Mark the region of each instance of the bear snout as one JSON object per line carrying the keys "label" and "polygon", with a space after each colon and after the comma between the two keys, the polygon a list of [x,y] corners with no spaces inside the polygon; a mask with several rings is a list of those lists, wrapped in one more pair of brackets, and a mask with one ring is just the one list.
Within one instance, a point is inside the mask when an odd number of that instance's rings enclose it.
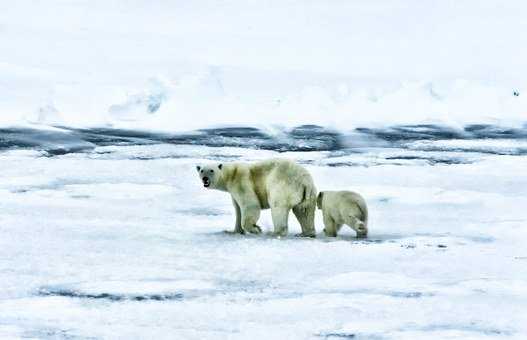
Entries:
{"label": "bear snout", "polygon": [[210,181],[208,177],[203,177],[202,179],[204,187],[209,187],[210,185]]}

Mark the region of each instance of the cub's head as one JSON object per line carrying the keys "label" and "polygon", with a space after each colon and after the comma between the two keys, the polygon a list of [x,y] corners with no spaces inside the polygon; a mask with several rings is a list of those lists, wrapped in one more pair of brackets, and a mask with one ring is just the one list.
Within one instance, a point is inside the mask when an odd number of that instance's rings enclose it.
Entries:
{"label": "cub's head", "polygon": [[219,179],[221,178],[221,173],[223,168],[223,164],[219,164],[201,165],[196,166],[197,171],[202,182],[204,187],[213,189],[217,188]]}
{"label": "cub's head", "polygon": [[317,205],[318,209],[323,209],[323,200],[324,192],[319,192],[318,196],[317,197]]}

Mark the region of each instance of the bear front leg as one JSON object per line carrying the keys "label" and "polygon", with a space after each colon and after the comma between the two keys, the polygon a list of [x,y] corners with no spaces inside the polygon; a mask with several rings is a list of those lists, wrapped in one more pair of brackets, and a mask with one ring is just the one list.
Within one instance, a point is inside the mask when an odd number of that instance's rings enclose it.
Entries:
{"label": "bear front leg", "polygon": [[241,218],[241,211],[240,207],[234,199],[233,197],[232,200],[233,206],[235,210],[236,219],[234,231],[225,231],[226,233],[233,234],[243,234],[245,233],[242,227]]}
{"label": "bear front leg", "polygon": [[324,231],[325,235],[328,237],[336,237],[337,235],[337,229],[338,227],[334,220],[329,215],[324,213],[323,216],[323,221],[325,226]]}
{"label": "bear front leg", "polygon": [[255,223],[258,221],[260,214],[260,209],[259,205],[247,205],[241,207],[241,223],[243,230],[250,233],[259,234],[261,233],[261,228]]}

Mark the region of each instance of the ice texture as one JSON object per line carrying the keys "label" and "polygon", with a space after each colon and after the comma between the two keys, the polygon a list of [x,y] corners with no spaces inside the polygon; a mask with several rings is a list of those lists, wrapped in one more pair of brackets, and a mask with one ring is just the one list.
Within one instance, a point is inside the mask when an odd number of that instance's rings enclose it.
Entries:
{"label": "ice texture", "polygon": [[[13,147],[1,152],[0,195],[0,338],[71,339],[127,338],[244,339],[284,338],[295,339],[401,339],[521,339],[527,336],[527,256],[525,252],[527,211],[526,156],[443,149],[430,151],[396,146],[314,151],[283,151],[249,148],[159,143],[117,144],[97,145],[87,151],[51,155],[43,151]],[[195,164],[204,162],[253,161],[271,157],[287,157],[307,166],[320,190],[347,189],[362,193],[370,206],[370,237],[358,240],[351,229],[345,229],[336,239],[323,236],[321,213],[316,214],[317,239],[305,239],[289,236],[278,240],[268,234],[273,228],[269,211],[264,211],[260,221],[264,235],[235,236],[222,233],[234,227],[233,211],[228,194],[203,188],[195,172]],[[290,235],[301,230],[291,214]],[[501,148],[505,142],[496,139],[496,148]]]}

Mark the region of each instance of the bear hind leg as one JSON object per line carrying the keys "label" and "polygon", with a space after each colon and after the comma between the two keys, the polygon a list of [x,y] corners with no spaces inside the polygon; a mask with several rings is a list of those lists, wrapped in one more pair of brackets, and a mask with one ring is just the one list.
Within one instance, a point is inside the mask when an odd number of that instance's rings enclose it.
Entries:
{"label": "bear hind leg", "polygon": [[368,233],[368,231],[366,223],[357,218],[353,216],[350,216],[350,223],[348,224],[356,233],[357,238],[366,238]]}
{"label": "bear hind leg", "polygon": [[313,205],[308,206],[302,205],[298,205],[293,208],[293,212],[299,223],[301,225],[302,233],[297,236],[306,237],[315,237],[316,233],[314,224],[315,210],[315,206]]}

